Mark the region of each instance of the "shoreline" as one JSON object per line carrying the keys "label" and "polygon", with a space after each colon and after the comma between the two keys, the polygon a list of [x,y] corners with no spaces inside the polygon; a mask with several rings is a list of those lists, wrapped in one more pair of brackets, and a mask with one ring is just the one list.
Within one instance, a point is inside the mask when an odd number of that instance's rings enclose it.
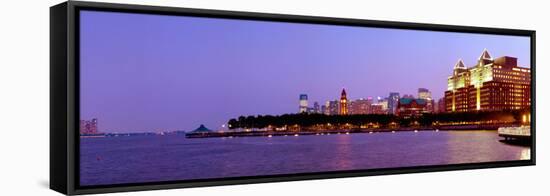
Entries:
{"label": "shoreline", "polygon": [[185,132],[181,131],[163,134],[164,133],[153,133],[149,132],[139,133],[104,133],[80,135],[80,138],[96,138],[115,137],[138,136],[149,136],[156,135],[160,136],[167,135],[183,135],[187,138],[203,138],[226,137],[264,137],[287,136],[314,135],[348,134],[364,133],[368,134],[377,133],[413,132],[440,131],[496,131],[501,127],[516,127],[521,125],[515,124],[495,124],[493,125],[463,125],[441,126],[419,127],[393,128],[366,128],[362,129],[358,128],[352,129],[317,130],[308,130],[276,131],[257,130],[253,131],[221,131],[199,132]]}
{"label": "shoreline", "polygon": [[[478,126],[474,127],[470,126],[462,126],[460,127],[454,126],[452,127],[420,127],[416,128],[384,129],[354,129],[348,130],[344,129],[340,130],[307,131],[247,131],[227,132],[197,132],[185,133],[185,138],[194,138],[192,139],[201,138],[228,137],[264,137],[287,136],[314,135],[348,134],[366,133],[364,134],[380,133],[411,132],[423,132],[430,131],[434,132],[443,131],[496,131],[500,126]],[[510,126],[516,126],[514,125],[507,125]]]}

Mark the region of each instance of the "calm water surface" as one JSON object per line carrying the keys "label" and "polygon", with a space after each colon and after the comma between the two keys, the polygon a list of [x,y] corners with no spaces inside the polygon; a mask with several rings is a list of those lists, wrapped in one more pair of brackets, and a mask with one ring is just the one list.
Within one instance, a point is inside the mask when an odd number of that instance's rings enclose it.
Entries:
{"label": "calm water surface", "polygon": [[81,164],[80,179],[81,185],[94,185],[128,183],[247,176],[347,170],[415,166],[498,161],[530,159],[530,148],[501,143],[496,131],[421,131],[417,132],[400,132],[392,133],[314,135],[309,136],[217,138],[186,139],[183,135],[81,138]]}

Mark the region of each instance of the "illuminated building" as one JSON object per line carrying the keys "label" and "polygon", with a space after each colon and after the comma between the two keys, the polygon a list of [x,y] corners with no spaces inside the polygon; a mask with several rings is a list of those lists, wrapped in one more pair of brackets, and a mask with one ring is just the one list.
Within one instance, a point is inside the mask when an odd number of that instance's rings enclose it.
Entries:
{"label": "illuminated building", "polygon": [[313,113],[320,113],[320,106],[318,102],[314,102]]}
{"label": "illuminated building", "polygon": [[407,98],[414,99],[415,97],[411,94],[405,94],[400,98]]}
{"label": "illuminated building", "polygon": [[426,99],[427,100],[432,98],[431,93],[428,89],[424,88],[419,88],[418,91],[418,98],[422,99]]}
{"label": "illuminated building", "polygon": [[531,98],[530,89],[530,69],[517,66],[517,58],[505,56],[493,59],[486,49],[480,56],[476,65],[468,69],[460,59],[454,67],[453,74],[448,77],[448,87],[445,93],[445,110],[449,112],[462,112],[484,110],[495,110],[522,109],[530,107]]}
{"label": "illuminated building", "polygon": [[299,99],[299,113],[302,113],[307,112],[308,106],[308,98],[307,94],[300,94]]}
{"label": "illuminated building", "polygon": [[99,133],[98,130],[98,120],[95,118],[91,120],[80,120],[80,134],[95,134]]}
{"label": "illuminated building", "polygon": [[324,114],[331,115],[335,115],[339,114],[339,102],[337,101],[327,101],[326,104],[326,113]]}
{"label": "illuminated building", "polygon": [[430,112],[434,112],[434,106],[435,104],[431,93],[428,89],[424,88],[419,88],[418,91],[418,97],[419,99],[423,99],[427,101],[427,111]]}
{"label": "illuminated building", "polygon": [[382,106],[382,109],[384,113],[387,113],[389,105],[388,98],[383,98],[378,100],[378,104]]}
{"label": "illuminated building", "polygon": [[436,103],[437,108],[436,112],[438,113],[442,113],[446,112],[445,99],[446,98],[440,98],[437,103],[437,105]]}
{"label": "illuminated building", "polygon": [[402,116],[409,117],[414,116],[418,116],[422,114],[427,112],[427,101],[424,99],[404,98],[400,98],[398,103],[397,114],[397,115]]}
{"label": "illuminated building", "polygon": [[390,92],[388,99],[388,113],[392,114],[396,114],[396,112],[398,104],[400,97],[399,93],[395,92]]}
{"label": "illuminated building", "polygon": [[349,108],[349,114],[368,114],[370,106],[372,102],[370,100],[361,98],[361,99],[350,101]]}
{"label": "illuminated building", "polygon": [[374,104],[372,104],[370,105],[368,114],[385,114],[385,111],[383,109],[383,105],[382,105],[378,103]]}
{"label": "illuminated building", "polygon": [[327,106],[325,105],[321,105],[320,112],[322,114],[328,114],[327,110]]}
{"label": "illuminated building", "polygon": [[345,89],[343,89],[341,93],[340,104],[340,115],[347,115],[348,113],[348,104],[347,95]]}

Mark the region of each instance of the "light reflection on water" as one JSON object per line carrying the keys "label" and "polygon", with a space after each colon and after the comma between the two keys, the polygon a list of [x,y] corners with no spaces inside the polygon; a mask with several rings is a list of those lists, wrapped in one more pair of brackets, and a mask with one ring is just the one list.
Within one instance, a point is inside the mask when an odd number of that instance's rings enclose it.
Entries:
{"label": "light reflection on water", "polygon": [[529,148],[525,148],[527,149],[522,149],[521,151],[520,160],[529,160],[531,157],[531,153],[530,155],[531,149]]}
{"label": "light reflection on water", "polygon": [[181,135],[92,138],[81,139],[81,185],[91,185],[145,182],[229,177],[332,171],[415,166],[514,160],[530,159],[530,151],[528,147],[510,145],[500,142],[496,131],[421,131],[417,133],[408,132],[361,134],[349,134],[313,135],[294,137],[255,137],[188,139]]}

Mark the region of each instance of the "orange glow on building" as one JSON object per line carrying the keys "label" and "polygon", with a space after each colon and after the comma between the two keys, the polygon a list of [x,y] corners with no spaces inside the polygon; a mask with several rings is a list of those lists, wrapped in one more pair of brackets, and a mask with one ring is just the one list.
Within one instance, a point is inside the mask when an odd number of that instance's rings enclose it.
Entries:
{"label": "orange glow on building", "polygon": [[347,95],[345,89],[343,89],[341,93],[340,104],[340,115],[347,115],[348,113],[348,104]]}

